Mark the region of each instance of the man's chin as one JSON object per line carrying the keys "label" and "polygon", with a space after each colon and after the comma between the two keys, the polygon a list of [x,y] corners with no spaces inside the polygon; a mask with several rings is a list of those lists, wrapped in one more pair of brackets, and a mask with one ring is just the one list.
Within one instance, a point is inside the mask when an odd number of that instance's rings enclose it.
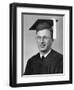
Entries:
{"label": "man's chin", "polygon": [[46,49],[40,49],[41,52],[46,52]]}

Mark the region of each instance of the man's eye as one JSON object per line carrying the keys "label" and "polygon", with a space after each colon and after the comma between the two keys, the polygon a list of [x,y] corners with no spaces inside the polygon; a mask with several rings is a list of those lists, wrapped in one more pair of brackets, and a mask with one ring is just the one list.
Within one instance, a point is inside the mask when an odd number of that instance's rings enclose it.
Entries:
{"label": "man's eye", "polygon": [[49,37],[44,37],[44,39],[47,39]]}
{"label": "man's eye", "polygon": [[46,36],[42,37],[38,36],[37,39],[43,39],[46,40],[51,38],[48,37],[44,37]]}
{"label": "man's eye", "polygon": [[51,39],[48,37],[44,37],[44,39]]}
{"label": "man's eye", "polygon": [[38,36],[37,39],[41,39],[42,38]]}

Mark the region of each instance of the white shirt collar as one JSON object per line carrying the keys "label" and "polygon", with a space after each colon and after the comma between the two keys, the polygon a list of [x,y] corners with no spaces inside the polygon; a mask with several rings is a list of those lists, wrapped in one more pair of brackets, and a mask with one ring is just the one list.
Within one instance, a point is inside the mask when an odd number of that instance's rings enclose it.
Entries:
{"label": "white shirt collar", "polygon": [[[45,59],[46,57],[51,51],[51,49],[44,55]],[[43,55],[40,53],[40,54],[41,59]]]}

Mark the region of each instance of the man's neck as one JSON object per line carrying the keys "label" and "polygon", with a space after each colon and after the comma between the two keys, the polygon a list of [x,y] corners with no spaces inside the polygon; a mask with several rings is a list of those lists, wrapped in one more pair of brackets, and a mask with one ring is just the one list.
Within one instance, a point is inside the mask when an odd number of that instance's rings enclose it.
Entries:
{"label": "man's neck", "polygon": [[52,49],[49,49],[49,51],[45,53],[46,52],[40,52],[40,57],[44,56],[45,57],[50,53]]}

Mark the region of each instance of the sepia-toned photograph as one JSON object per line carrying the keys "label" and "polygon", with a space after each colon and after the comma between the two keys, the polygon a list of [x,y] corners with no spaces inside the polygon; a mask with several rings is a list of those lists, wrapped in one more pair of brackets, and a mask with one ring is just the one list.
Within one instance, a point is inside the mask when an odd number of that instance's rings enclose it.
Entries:
{"label": "sepia-toned photograph", "polygon": [[13,87],[35,86],[46,85],[66,84],[72,84],[72,7],[70,6],[65,6],[49,5],[31,4],[13,3],[11,4],[10,5],[10,65],[10,86]]}

